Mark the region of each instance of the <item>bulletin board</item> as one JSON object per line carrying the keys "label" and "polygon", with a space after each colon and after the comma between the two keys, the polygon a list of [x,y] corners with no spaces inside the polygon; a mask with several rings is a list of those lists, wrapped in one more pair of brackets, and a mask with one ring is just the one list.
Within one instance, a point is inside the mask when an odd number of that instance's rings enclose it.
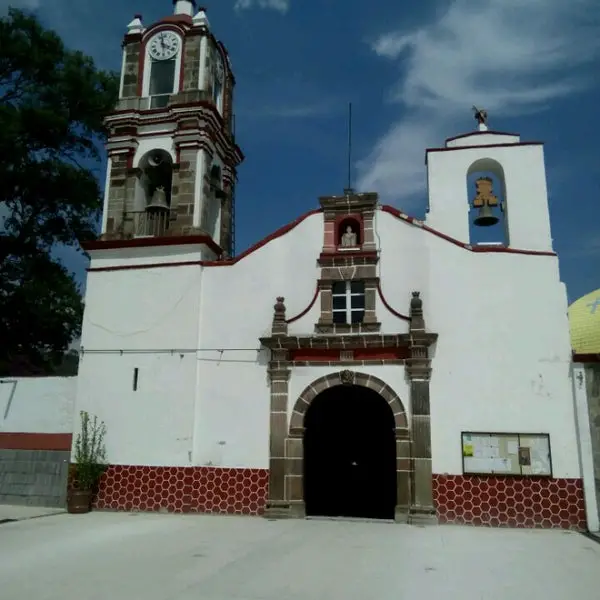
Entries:
{"label": "bulletin board", "polygon": [[463,468],[463,474],[482,475],[490,475],[537,476],[552,477],[552,466],[549,434],[486,433],[472,432],[462,432],[461,441]]}

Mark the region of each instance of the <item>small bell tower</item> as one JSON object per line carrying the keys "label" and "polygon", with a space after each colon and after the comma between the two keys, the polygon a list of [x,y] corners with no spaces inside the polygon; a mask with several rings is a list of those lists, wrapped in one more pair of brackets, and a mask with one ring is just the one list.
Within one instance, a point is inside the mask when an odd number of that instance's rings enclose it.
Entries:
{"label": "small bell tower", "polygon": [[501,241],[492,241],[483,243],[552,253],[552,244],[543,146],[542,142],[522,142],[518,134],[489,130],[487,111],[473,107],[477,126],[476,131],[447,139],[444,147],[428,149],[426,155],[429,198],[427,225],[463,243],[480,244],[473,239],[472,230],[487,231],[495,229],[501,232]]}
{"label": "small bell tower", "polygon": [[144,237],[157,238],[202,235],[211,240],[215,255],[230,256],[234,253],[234,210],[237,170],[244,157],[234,137],[233,93],[235,82],[231,62],[225,47],[212,33],[205,8],[197,8],[195,0],[173,0],[174,13],[146,27],[139,13],[129,24],[123,43],[123,56],[119,98],[115,111],[106,118],[108,160],[101,239],[115,241]]}

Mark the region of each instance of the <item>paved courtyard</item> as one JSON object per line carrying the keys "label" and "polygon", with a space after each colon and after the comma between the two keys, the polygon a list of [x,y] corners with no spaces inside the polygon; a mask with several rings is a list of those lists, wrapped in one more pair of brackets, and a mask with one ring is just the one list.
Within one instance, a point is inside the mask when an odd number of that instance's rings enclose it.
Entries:
{"label": "paved courtyard", "polygon": [[319,521],[271,521],[255,518],[185,515],[108,513],[96,512],[86,515],[56,515],[0,525],[0,599],[7,600],[172,600],[397,600],[421,598],[430,599],[508,600],[559,599],[597,600],[600,596],[600,544],[579,534],[560,531],[511,530],[444,526],[427,528],[371,522]]}

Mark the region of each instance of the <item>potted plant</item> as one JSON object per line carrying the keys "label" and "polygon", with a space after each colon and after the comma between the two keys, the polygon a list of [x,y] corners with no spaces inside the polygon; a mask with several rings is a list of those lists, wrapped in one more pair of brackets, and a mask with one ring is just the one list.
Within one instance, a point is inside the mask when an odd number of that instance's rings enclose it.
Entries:
{"label": "potted plant", "polygon": [[106,468],[106,451],[104,443],[106,428],[104,422],[98,420],[97,416],[91,417],[87,411],[81,411],[81,429],[76,438],[74,450],[74,463],[72,467],[72,484],[67,503],[68,512],[77,514],[86,513],[91,510],[92,499],[98,482]]}

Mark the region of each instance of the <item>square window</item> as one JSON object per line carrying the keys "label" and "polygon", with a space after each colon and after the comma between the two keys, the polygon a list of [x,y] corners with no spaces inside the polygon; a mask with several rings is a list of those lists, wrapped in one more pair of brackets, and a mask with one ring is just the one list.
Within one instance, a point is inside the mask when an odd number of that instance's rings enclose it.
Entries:
{"label": "square window", "polygon": [[350,283],[350,290],[351,294],[363,294],[365,293],[365,289],[364,282],[360,281],[353,281],[351,282]]}
{"label": "square window", "polygon": [[364,310],[365,306],[365,296],[363,295],[351,295],[350,299],[351,309],[353,310],[357,309],[361,309]]}
{"label": "square window", "polygon": [[362,310],[355,310],[351,311],[351,323],[355,324],[358,323],[362,323],[362,322],[364,318],[364,311]]}
{"label": "square window", "polygon": [[347,319],[346,312],[345,310],[341,311],[334,311],[333,314],[333,323],[339,324],[343,324],[347,323]]}
{"label": "square window", "polygon": [[338,295],[345,296],[346,294],[347,286],[347,282],[341,281],[339,282],[334,282],[332,286],[332,294],[335,296],[340,296]]}
{"label": "square window", "polygon": [[[338,310],[345,311],[346,309],[347,303],[347,299],[345,295],[343,296],[333,296],[332,301],[333,299],[333,310]],[[360,307],[355,307],[358,308],[362,308]]]}

